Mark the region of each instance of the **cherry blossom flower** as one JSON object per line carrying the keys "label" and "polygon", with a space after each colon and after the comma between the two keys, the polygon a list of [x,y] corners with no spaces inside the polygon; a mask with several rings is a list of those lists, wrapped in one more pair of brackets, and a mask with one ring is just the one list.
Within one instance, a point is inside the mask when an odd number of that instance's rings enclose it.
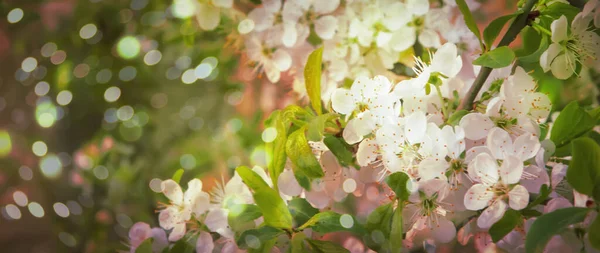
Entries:
{"label": "cherry blossom flower", "polygon": [[208,193],[202,191],[202,182],[198,179],[193,179],[188,182],[188,188],[184,194],[178,183],[170,179],[162,182],[161,189],[164,195],[169,199],[171,204],[159,213],[159,222],[161,227],[168,230],[173,229],[169,236],[169,241],[176,241],[184,236],[186,229],[186,222],[190,220],[193,213],[194,217],[198,217],[206,212],[209,207],[210,197]]}

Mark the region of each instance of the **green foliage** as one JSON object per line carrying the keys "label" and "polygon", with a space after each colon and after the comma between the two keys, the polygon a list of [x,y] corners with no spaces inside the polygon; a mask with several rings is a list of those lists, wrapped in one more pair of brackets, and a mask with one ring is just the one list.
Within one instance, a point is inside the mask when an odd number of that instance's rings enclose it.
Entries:
{"label": "green foliage", "polygon": [[145,240],[136,248],[135,253],[150,253],[154,252],[152,250],[153,238],[149,238]]}
{"label": "green foliage", "polygon": [[262,212],[261,212],[259,207],[255,205],[251,204],[235,204],[230,206],[228,216],[229,224],[239,222],[243,222],[252,221],[262,216]]}
{"label": "green foliage", "polygon": [[244,249],[260,249],[262,245],[276,238],[281,235],[285,234],[285,231],[274,227],[268,226],[264,226],[256,229],[252,229],[245,231],[237,238],[236,242],[239,248]]}
{"label": "green foliage", "polygon": [[400,201],[404,201],[408,200],[410,193],[407,188],[407,184],[408,184],[410,180],[409,176],[405,173],[401,172],[396,172],[386,177],[386,182],[391,189],[395,192],[396,196],[396,198],[400,200]]}
{"label": "green foliage", "polygon": [[525,209],[529,209],[533,208],[542,203],[546,200],[551,192],[551,190],[548,185],[544,184],[540,187],[540,188],[538,196],[530,203],[528,205]]}
{"label": "green foliage", "polygon": [[515,57],[515,53],[507,46],[502,46],[489,51],[484,53],[478,58],[473,61],[473,64],[491,68],[500,68],[508,66],[512,63]]}
{"label": "green foliage", "polygon": [[318,116],[314,118],[309,122],[307,132],[307,136],[308,140],[317,142],[322,140],[325,131],[326,123],[327,123],[331,120],[337,117],[337,116],[338,115],[329,113],[327,114],[323,114]]}
{"label": "green foliage", "polygon": [[465,115],[469,113],[469,111],[465,110],[458,110],[460,111],[456,111],[448,118],[447,123],[448,124],[454,126],[458,125],[460,121]]}
{"label": "green foliage", "polygon": [[590,225],[588,229],[588,239],[590,243],[596,250],[600,250],[600,217],[597,216],[593,222]]}
{"label": "green foliage", "polygon": [[478,27],[468,7],[468,6],[464,0],[456,0],[456,3],[459,9],[463,16],[465,23],[469,29],[478,39],[482,50],[485,50],[485,46],[481,38],[481,35]]}
{"label": "green foliage", "polygon": [[494,20],[484,29],[483,34],[484,41],[488,48],[491,48],[493,43],[505,25],[505,24],[511,20],[519,14],[521,14],[518,12],[516,13],[499,17]]}
{"label": "green foliage", "polygon": [[571,24],[574,18],[581,10],[571,4],[558,2],[554,2],[541,10],[539,19],[541,24],[546,28],[550,30],[550,25],[552,21],[558,19],[563,15],[567,18],[568,23]]}
{"label": "green foliage", "polygon": [[304,176],[311,180],[315,178],[319,178],[324,176],[323,171],[318,161],[312,152],[305,135],[305,128],[300,128],[294,132],[289,135],[286,145],[286,152],[293,164],[293,168],[295,173],[300,172]]}
{"label": "green foliage", "polygon": [[517,56],[519,61],[527,63],[538,63],[543,52],[547,50],[550,41],[549,36],[540,33],[531,27],[526,27],[520,32],[523,42],[523,46],[515,52]]}
{"label": "green foliage", "polygon": [[559,209],[541,216],[536,219],[527,233],[525,246],[526,252],[530,252],[534,253],[543,252],[544,249],[549,240],[555,235],[559,233],[570,225],[578,223],[583,221],[589,211],[587,208],[581,208],[573,207],[571,208],[567,208]]}
{"label": "green foliage", "polygon": [[403,230],[403,218],[402,214],[403,210],[403,206],[400,202],[395,210],[394,210],[391,227],[390,235],[390,239],[392,252],[396,252],[400,253],[401,251],[402,246]]}
{"label": "green foliage", "polygon": [[600,199],[597,193],[600,187],[600,146],[593,140],[587,137],[582,137],[572,141],[572,158],[567,171],[567,181],[574,189],[583,194],[594,196],[596,200],[600,200]]}
{"label": "green foliage", "polygon": [[288,207],[291,214],[294,220],[296,225],[304,224],[312,217],[320,211],[318,209],[311,206],[306,199],[300,198],[294,198],[288,203]]}
{"label": "green foliage", "polygon": [[321,95],[321,75],[323,46],[312,52],[309,56],[304,70],[304,75],[306,88],[312,107],[316,111],[318,115],[322,114]]}
{"label": "green foliage", "polygon": [[519,212],[511,209],[508,209],[502,218],[491,226],[489,230],[490,235],[494,243],[498,242],[502,239],[516,227],[523,223],[523,218]]}
{"label": "green foliage", "polygon": [[344,142],[341,138],[336,137],[332,135],[326,135],[323,141],[324,143],[335,156],[340,164],[345,167],[352,165],[359,168],[361,168],[354,163],[353,154],[350,149],[351,147]]}
{"label": "green foliage", "polygon": [[177,183],[179,183],[184,172],[184,169],[179,169],[173,174],[172,179],[173,180]]}
{"label": "green foliage", "polygon": [[287,252],[296,253],[301,253],[306,252],[306,250],[304,244],[306,237],[306,236],[303,232],[299,232],[294,234],[291,239],[291,243],[290,250]]}
{"label": "green foliage", "polygon": [[306,240],[315,253],[348,253],[351,252],[338,244],[330,241],[323,241],[310,239],[306,239]]}
{"label": "green foliage", "polygon": [[364,229],[353,216],[353,223],[351,227],[347,228],[343,226],[340,221],[342,216],[343,215],[332,211],[327,211],[316,214],[308,220],[308,221],[298,228],[298,230],[303,230],[310,227],[313,231],[321,233],[327,233],[341,231],[347,231],[352,232],[359,235],[364,231]]}
{"label": "green foliage", "polygon": [[391,250],[390,239],[391,227],[394,211],[393,207],[393,203],[387,203],[389,204],[382,205],[378,207],[372,212],[368,215],[365,227],[367,231],[369,236],[365,237],[367,245],[372,249],[379,252],[385,252]]}
{"label": "green foliage", "polygon": [[573,101],[566,106],[561,112],[557,118],[552,128],[550,138],[554,143],[556,145],[557,149],[568,144],[572,140],[581,136],[593,128],[595,124],[595,120],[583,109],[578,105],[576,101]]}
{"label": "green foliage", "polygon": [[236,170],[242,179],[244,183],[254,191],[253,197],[260,210],[264,217],[265,224],[269,226],[280,228],[292,228],[292,217],[285,202],[281,198],[277,190],[270,188],[258,174],[244,166],[240,166]]}
{"label": "green foliage", "polygon": [[275,187],[273,188],[277,189],[279,175],[283,172],[287,158],[285,151],[285,146],[287,139],[287,128],[285,124],[283,119],[284,113],[281,111],[275,111],[272,116],[272,121],[270,125],[272,127],[276,130],[277,134],[275,139],[271,142],[266,144],[266,147],[268,166],[269,175]]}

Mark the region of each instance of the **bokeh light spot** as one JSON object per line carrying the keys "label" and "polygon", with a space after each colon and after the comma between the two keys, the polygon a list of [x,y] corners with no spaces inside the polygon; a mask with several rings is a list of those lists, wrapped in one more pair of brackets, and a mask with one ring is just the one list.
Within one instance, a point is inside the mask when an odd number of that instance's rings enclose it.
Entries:
{"label": "bokeh light spot", "polygon": [[73,96],[73,95],[70,91],[66,90],[62,90],[64,91],[59,92],[56,99],[58,104],[64,106],[68,105],[72,100]]}
{"label": "bokeh light spot", "polygon": [[41,157],[45,155],[47,155],[46,154],[48,150],[47,145],[42,141],[37,141],[33,143],[32,148],[33,153],[37,156]]}
{"label": "bokeh light spot", "polygon": [[32,202],[28,204],[28,208],[30,212],[34,217],[41,218],[45,215],[45,213],[44,209],[39,203],[35,202]]}
{"label": "bokeh light spot", "polygon": [[117,45],[117,51],[119,55],[120,56],[125,59],[133,59],[139,54],[141,47],[140,43],[138,39],[132,36],[126,36],[122,38],[121,39]]}
{"label": "bokeh light spot", "polygon": [[90,24],[92,23],[84,25],[81,29],[80,28],[79,34],[82,39],[89,39],[93,37],[97,32],[97,28],[95,24]]}
{"label": "bokeh light spot", "polygon": [[108,102],[114,102],[118,100],[121,95],[121,91],[120,88],[113,86],[114,87],[110,87],[105,91],[104,95],[104,99]]}
{"label": "bokeh light spot", "polygon": [[265,143],[269,143],[273,141],[274,141],[277,136],[277,131],[276,129],[272,127],[267,127],[262,133],[262,139]]}
{"label": "bokeh light spot", "polygon": [[10,11],[7,16],[7,21],[10,23],[16,23],[20,21],[23,18],[24,14],[23,10],[20,8],[15,8]]}
{"label": "bokeh light spot", "polygon": [[0,157],[3,157],[7,155],[11,152],[12,148],[12,143],[11,138],[8,132],[4,130],[0,130]]}
{"label": "bokeh light spot", "polygon": [[47,177],[53,179],[53,178],[57,178],[61,174],[62,170],[62,164],[60,160],[56,155],[52,154],[46,156],[41,159],[39,165],[42,173]]}

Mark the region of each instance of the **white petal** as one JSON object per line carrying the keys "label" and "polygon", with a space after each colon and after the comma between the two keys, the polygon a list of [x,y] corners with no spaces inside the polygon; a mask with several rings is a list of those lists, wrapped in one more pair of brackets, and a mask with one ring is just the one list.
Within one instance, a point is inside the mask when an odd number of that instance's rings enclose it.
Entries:
{"label": "white petal", "polygon": [[214,209],[209,212],[206,217],[204,223],[210,231],[219,233],[221,235],[227,238],[233,238],[233,233],[229,227],[228,220],[228,211],[224,209]]}
{"label": "white petal", "polygon": [[548,117],[552,107],[552,104],[550,100],[546,94],[538,92],[535,93],[530,95],[529,98],[532,104],[532,107],[529,111],[529,113],[533,119],[540,123],[546,120],[547,116]]}
{"label": "white petal", "polygon": [[218,7],[215,7],[208,4],[199,4],[198,7],[196,16],[200,27],[204,30],[212,30],[216,28],[219,24],[220,20],[220,11]]}
{"label": "white petal", "polygon": [[362,166],[366,166],[373,162],[377,157],[377,145],[374,139],[366,139],[359,144],[356,156],[358,164]]}
{"label": "white petal", "polygon": [[343,137],[346,142],[351,145],[356,143],[362,140],[363,136],[358,134],[355,129],[354,124],[355,119],[351,119],[347,124],[346,128],[343,131]]}
{"label": "white petal", "polygon": [[[315,31],[318,36],[322,39],[327,40],[333,38],[338,26],[338,22],[336,18],[332,16],[324,16],[317,19],[314,24],[315,26]],[[328,1],[324,1],[322,2],[326,2]]]}
{"label": "white petal", "polygon": [[330,13],[336,10],[340,4],[340,0],[329,0],[327,1],[313,1],[312,4],[313,9],[316,13],[321,14],[325,14]]}
{"label": "white petal", "polygon": [[517,157],[523,161],[527,160],[535,156],[540,148],[540,143],[537,137],[529,133],[526,133],[516,138],[513,145],[514,153]]}
{"label": "white petal", "polygon": [[407,140],[410,144],[414,144],[419,143],[423,140],[427,129],[427,119],[424,113],[420,111],[416,111],[408,116],[406,119],[405,131],[405,135]]}
{"label": "white petal", "polygon": [[520,210],[524,208],[528,205],[529,201],[529,193],[525,187],[520,185],[515,185],[513,189],[508,193],[509,201],[509,205],[512,209],[516,210]]}
{"label": "white petal", "polygon": [[556,188],[559,183],[563,180],[566,175],[567,170],[567,166],[563,164],[559,163],[557,163],[552,167],[551,176],[551,182],[553,190],[555,188]]}
{"label": "white petal", "polygon": [[539,194],[539,191],[542,185],[550,186],[550,182],[548,174],[545,170],[535,165],[529,165],[523,170],[527,173],[532,176],[522,178],[520,181],[520,185],[524,186],[529,193]]}
{"label": "white petal", "polygon": [[375,87],[377,84],[372,80],[365,76],[360,75],[356,78],[353,83],[351,87],[351,91],[354,96],[357,97],[357,100],[364,100],[368,98],[372,98],[378,95],[377,91],[376,91]]}
{"label": "white petal", "polygon": [[169,229],[173,228],[177,223],[181,222],[181,219],[178,211],[178,207],[170,206],[165,209],[159,212],[159,225],[163,228],[168,230]]}
{"label": "white petal", "polygon": [[509,134],[504,130],[500,128],[496,127],[491,129],[486,140],[486,144],[488,148],[496,159],[504,159],[505,154],[511,154],[514,152],[512,140]]}
{"label": "white petal", "polygon": [[216,6],[226,8],[231,8],[233,5],[233,0],[212,0],[212,3]]}
{"label": "white petal", "polygon": [[272,58],[273,61],[278,70],[281,72],[287,71],[291,66],[292,62],[292,59],[289,53],[282,49],[278,49],[273,53]]}
{"label": "white petal", "polygon": [[253,21],[254,25],[254,31],[255,31],[259,32],[264,31],[273,26],[274,21],[276,17],[265,8],[260,8],[260,7],[254,9],[248,13],[248,18]]}
{"label": "white petal", "polygon": [[390,41],[388,42],[390,47],[395,51],[401,52],[413,46],[416,40],[416,31],[414,27],[410,26],[402,26],[392,34]]}
{"label": "white petal", "polygon": [[544,71],[545,72],[549,71],[551,69],[551,65],[554,60],[561,52],[561,45],[557,43],[552,43],[545,52],[541,55],[540,60],[540,65]]}
{"label": "white petal", "polygon": [[406,7],[415,15],[417,16],[424,15],[429,11],[429,1],[415,0],[408,0],[406,3]]}
{"label": "white petal", "polygon": [[191,196],[190,203],[191,204],[190,208],[192,213],[197,217],[203,214],[207,211],[210,206],[210,197],[208,193],[204,192],[201,192],[193,196]]}
{"label": "white petal", "polygon": [[396,124],[386,124],[376,131],[376,141],[380,149],[384,149],[387,151],[394,153],[400,153],[401,151],[400,145],[404,143],[404,133],[403,128]]}
{"label": "white petal", "polygon": [[523,164],[521,160],[515,156],[510,155],[505,157],[499,171],[502,181],[506,184],[513,184],[518,183],[520,179],[523,172]]}
{"label": "white petal", "polygon": [[444,160],[430,157],[425,159],[419,164],[418,171],[421,180],[427,180],[437,178],[446,179],[445,173],[448,168],[448,163]]}
{"label": "white petal", "polygon": [[286,195],[291,196],[297,196],[301,194],[302,190],[302,188],[297,181],[292,170],[284,170],[280,175],[278,181],[278,187],[280,191],[281,192]]}
{"label": "white petal", "polygon": [[477,221],[477,225],[481,228],[488,228],[492,226],[492,225],[502,218],[507,208],[508,208],[506,204],[503,200],[498,199],[491,205],[481,213],[481,214]]}
{"label": "white petal", "polygon": [[447,243],[454,239],[456,235],[456,229],[453,223],[447,219],[445,218],[439,218],[438,222],[437,223],[433,223],[432,226],[431,230],[433,238],[438,242],[443,243]]}
{"label": "white petal", "polygon": [[469,172],[473,171],[476,175],[469,175],[474,179],[479,181],[486,185],[490,186],[498,182],[499,178],[499,173],[498,175],[499,168],[497,163],[495,159],[487,153],[482,153],[477,155],[473,161],[468,165],[475,168],[470,168],[469,167]]}
{"label": "white petal", "polygon": [[431,48],[437,48],[441,46],[441,43],[439,35],[434,31],[430,29],[425,29],[423,30],[422,30],[418,37],[419,42],[424,46],[422,47]]}
{"label": "white petal", "polygon": [[271,13],[274,13],[280,11],[281,7],[281,0],[262,0],[263,7],[268,11]]}
{"label": "white petal", "polygon": [[465,207],[469,210],[480,210],[488,206],[494,195],[494,193],[488,190],[487,186],[483,184],[475,184],[468,190],[464,197],[464,201]]}
{"label": "white petal", "polygon": [[480,113],[471,113],[466,115],[460,120],[459,125],[464,129],[466,138],[472,140],[479,140],[485,138],[487,135],[489,130],[495,126],[488,116],[484,115]]}
{"label": "white petal", "polygon": [[486,153],[492,156],[492,154],[490,150],[487,147],[483,146],[476,146],[470,149],[466,152],[464,161],[467,163],[470,163],[475,157],[481,153]]}
{"label": "white petal", "polygon": [[184,223],[178,223],[180,224],[176,224],[171,232],[168,237],[169,241],[177,241],[181,239],[185,235],[186,229],[186,224]]}
{"label": "white petal", "polygon": [[562,54],[558,55],[551,64],[552,73],[556,78],[564,80],[569,78],[575,71],[575,64],[576,58],[571,52],[567,51]]}
{"label": "white petal", "polygon": [[356,101],[352,94],[350,90],[342,88],[337,88],[333,93],[331,99],[332,107],[336,112],[347,115],[352,113],[356,107]]}
{"label": "white petal", "polygon": [[373,113],[368,110],[358,114],[352,121],[353,121],[354,129],[359,136],[365,136],[372,133],[375,130],[376,126],[376,119],[373,115]]}
{"label": "white petal", "polygon": [[298,36],[298,32],[296,28],[296,23],[287,21],[283,23],[283,35],[281,36],[283,45],[289,48],[289,47],[293,47],[296,43]]}
{"label": "white petal", "polygon": [[199,253],[212,253],[214,248],[214,243],[211,234],[205,231],[201,231],[199,235],[196,244],[196,252]]}
{"label": "white petal", "polygon": [[567,37],[568,23],[566,18],[563,14],[559,19],[555,20],[551,23],[551,27],[552,35],[551,37],[552,41],[558,43],[562,41],[567,40]]}
{"label": "white petal", "polygon": [[182,205],[183,203],[183,193],[181,188],[178,183],[173,180],[169,179],[164,181],[161,184],[161,190],[164,195],[175,205]]}

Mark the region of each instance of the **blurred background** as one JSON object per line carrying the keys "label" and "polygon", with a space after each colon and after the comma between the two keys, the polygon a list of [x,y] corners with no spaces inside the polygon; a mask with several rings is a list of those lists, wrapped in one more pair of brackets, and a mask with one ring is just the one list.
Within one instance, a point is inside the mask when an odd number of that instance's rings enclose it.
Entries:
{"label": "blurred background", "polygon": [[[0,252],[112,252],[127,249],[127,232],[134,222],[142,221],[157,226],[157,204],[165,199],[160,193],[160,180],[170,178],[178,170],[183,169],[183,183],[192,178],[202,178],[206,189],[230,176],[232,170],[239,165],[265,165],[264,143],[270,136],[263,134],[262,122],[273,110],[299,101],[285,75],[279,83],[273,84],[255,73],[243,53],[241,36],[235,31],[240,17],[232,15],[223,18],[218,28],[210,32],[202,31],[194,18],[180,19],[170,0],[2,0],[0,7]],[[550,94],[557,107],[573,98],[590,103],[595,100],[595,89],[587,76],[588,84],[562,84],[554,79],[539,84],[542,90]],[[480,1],[483,5],[475,15],[483,27],[496,17],[514,9],[515,1]],[[261,1],[235,1],[235,6],[242,14]]]}

